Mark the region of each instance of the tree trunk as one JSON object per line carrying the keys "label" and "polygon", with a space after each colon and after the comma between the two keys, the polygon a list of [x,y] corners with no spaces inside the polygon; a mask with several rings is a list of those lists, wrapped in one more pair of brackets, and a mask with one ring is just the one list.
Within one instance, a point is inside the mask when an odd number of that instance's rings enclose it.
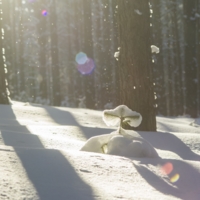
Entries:
{"label": "tree trunk", "polygon": [[165,97],[164,92],[165,94],[164,74],[164,68],[162,63],[163,59],[162,40],[163,40],[162,31],[162,20],[160,20],[162,15],[161,12],[161,8],[162,0],[153,0],[149,1],[151,2],[153,13],[151,14],[152,18],[151,17],[152,25],[152,45],[159,47],[160,51],[160,53],[159,54],[155,54],[152,56],[154,61],[153,66],[153,74],[155,83],[155,87],[156,97],[157,97],[156,102],[157,106],[156,109],[157,114],[167,115],[166,114],[166,108]]}
{"label": "tree trunk", "polygon": [[119,65],[120,96],[120,103],[126,105],[133,110],[138,112],[142,115],[143,119],[141,124],[138,129],[144,131],[156,131],[156,118],[154,104],[155,102],[154,97],[152,71],[151,53],[150,48],[151,44],[150,17],[150,13],[148,1],[129,0],[125,1],[120,0],[118,1],[119,27],[119,44],[120,48]]}
{"label": "tree trunk", "polygon": [[[39,20],[39,22],[37,24],[38,38],[38,42],[40,46],[39,51],[39,61],[38,59],[39,65],[39,96],[43,99],[48,99],[47,85],[47,81],[46,56],[47,52],[46,51],[47,40],[48,34],[46,33],[47,27],[47,21],[45,16],[43,16],[40,9],[37,9],[40,5],[42,3],[38,2],[34,2],[33,6],[35,15],[34,17],[38,18]],[[46,1],[45,3],[47,3]]]}
{"label": "tree trunk", "polygon": [[[89,0],[83,0],[84,12],[84,36],[83,53],[84,51],[87,55],[89,57],[93,59],[94,58],[92,44],[92,33],[91,28],[92,30],[91,7],[91,1]],[[94,109],[95,103],[95,98],[94,79],[94,72],[90,74],[82,77],[84,82],[84,86],[86,101],[86,107],[92,109]]]}
{"label": "tree trunk", "polygon": [[[198,79],[197,88],[197,100],[198,98],[197,107],[198,117],[200,117],[200,30],[199,32],[200,28],[200,20],[197,20],[196,29],[196,41],[197,39],[196,43],[197,45],[196,49],[197,53],[196,52],[197,58],[197,66],[198,64],[197,73],[197,81]],[[197,9],[197,13],[200,13],[200,0],[196,3],[198,3]]]}
{"label": "tree trunk", "polygon": [[185,69],[186,77],[186,113],[190,115],[191,117],[196,118],[197,116],[197,81],[198,83],[197,76],[197,65],[195,57],[196,55],[196,51],[195,53],[196,47],[196,40],[195,42],[196,36],[196,30],[195,32],[196,26],[196,22],[195,18],[196,10],[195,12],[196,5],[196,1],[194,0],[192,1],[184,0],[184,4],[185,24],[185,37],[186,41],[185,52],[185,61],[186,65]]}
{"label": "tree trunk", "polygon": [[58,46],[57,29],[57,21],[56,6],[56,2],[57,1],[53,0],[52,3],[50,10],[51,12],[49,16],[50,16],[51,26],[50,28],[51,32],[51,54],[52,72],[53,92],[53,105],[56,106],[60,106],[61,102],[60,79],[60,74],[58,54]]}
{"label": "tree trunk", "polygon": [[[4,38],[2,27],[2,20],[0,20],[0,31],[1,29],[0,34],[0,104],[9,104],[7,89],[6,82],[5,65],[5,58],[2,57],[5,57],[5,52],[3,53],[3,44],[2,39]],[[2,1],[0,0],[0,18],[2,18]],[[5,51],[5,47],[4,49]]]}

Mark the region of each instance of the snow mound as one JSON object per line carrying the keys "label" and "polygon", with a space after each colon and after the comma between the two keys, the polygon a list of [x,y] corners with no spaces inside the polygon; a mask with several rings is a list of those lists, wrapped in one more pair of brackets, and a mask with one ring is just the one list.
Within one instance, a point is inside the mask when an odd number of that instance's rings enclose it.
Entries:
{"label": "snow mound", "polygon": [[103,121],[109,126],[119,126],[118,130],[110,133],[110,134],[101,135],[90,138],[81,149],[81,151],[86,151],[100,153],[109,154],[128,157],[159,157],[153,146],[141,137],[137,132],[123,129],[121,124],[128,124],[131,126],[137,127],[142,122],[142,116],[138,113],[129,109],[126,105],[121,105],[112,110],[105,110],[103,113]]}
{"label": "snow mound", "polygon": [[156,151],[153,147],[152,145],[139,135],[139,133],[129,130],[127,133],[127,130],[121,128],[116,131],[109,133],[111,134],[106,134],[92,137],[88,140],[86,142],[80,150],[83,151],[101,153],[115,155],[127,157],[158,157],[158,155]]}
{"label": "snow mound", "polygon": [[191,126],[196,127],[200,127],[200,118],[195,119],[193,122],[190,123]]}
{"label": "snow mound", "polygon": [[[50,200],[61,199],[102,200],[130,199],[143,200],[178,200],[182,199],[189,200],[199,200],[200,194],[200,128],[189,125],[195,120],[186,116],[180,117],[157,117],[157,122],[158,132],[139,132],[128,130],[108,128],[102,120],[102,111],[87,109],[43,106],[32,104],[26,104],[14,101],[12,105],[0,105],[0,159],[0,199],[12,199],[16,200],[27,199],[32,199],[37,200],[41,199]],[[149,145],[151,149],[156,148],[160,158],[127,158],[123,156],[126,152],[124,147],[131,145],[133,142],[135,150],[130,148],[132,152],[136,154],[136,150],[142,148],[142,144]],[[105,145],[98,149],[103,152],[114,150],[119,156],[102,153],[79,151],[81,147],[97,135],[102,137],[97,142],[99,143],[103,141]],[[118,148],[121,152],[116,152]],[[152,147],[148,142],[152,143]],[[131,154],[126,157],[134,155]],[[109,139],[108,143],[105,142]]]}

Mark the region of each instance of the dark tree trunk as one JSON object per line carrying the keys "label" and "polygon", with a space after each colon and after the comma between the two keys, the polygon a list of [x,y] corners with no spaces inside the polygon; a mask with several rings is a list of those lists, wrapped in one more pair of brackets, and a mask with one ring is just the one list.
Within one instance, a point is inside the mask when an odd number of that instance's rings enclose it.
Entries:
{"label": "dark tree trunk", "polygon": [[196,10],[195,12],[196,6],[196,2],[195,0],[187,1],[189,0],[184,0],[184,4],[185,24],[185,36],[186,40],[185,53],[185,59],[186,67],[185,65],[186,81],[186,113],[195,118],[197,117],[197,66],[195,57],[196,51],[195,53],[196,47],[196,40],[195,42],[196,36],[196,30],[195,32],[196,26],[196,22],[195,18]]}
{"label": "dark tree trunk", "polygon": [[112,83],[111,88],[112,94],[112,98],[111,102],[113,103],[113,106],[117,106],[119,103],[119,92],[118,94],[119,87],[118,74],[118,70],[116,70],[117,62],[116,58],[114,58],[114,54],[119,46],[118,41],[118,26],[117,9],[117,1],[109,0],[111,1],[110,10],[111,10],[110,17],[112,19],[110,23],[111,25],[111,31],[110,29],[111,35],[109,36],[113,39],[111,39],[112,43],[113,51],[111,47],[111,59],[113,59],[113,66],[111,70]]}
{"label": "dark tree trunk", "polygon": [[[10,3],[10,1],[3,1],[2,7],[3,11],[3,22],[1,27],[4,29],[4,40],[2,41],[1,48],[3,47],[5,49],[6,55],[6,64],[7,72],[6,79],[7,77],[9,84],[10,82],[10,80],[8,79],[12,72],[12,68],[11,70],[12,64],[12,56],[14,52],[13,48],[12,47],[12,42],[11,38],[12,32],[13,30],[9,27],[12,27],[11,23],[10,12],[7,12],[7,11],[12,9]],[[11,91],[9,87],[9,89],[10,93]],[[9,86],[10,87],[10,83]]]}
{"label": "dark tree trunk", "polygon": [[[197,77],[198,81],[197,90],[197,97],[198,101],[197,104],[198,118],[200,115],[200,30],[199,32],[200,28],[200,20],[197,20],[196,29],[197,37],[196,35],[197,41],[197,45],[196,49],[197,53],[196,56],[197,54],[197,62],[198,66],[197,71]],[[200,13],[200,0],[197,1],[198,4],[197,9],[198,7],[197,13]]]}
{"label": "dark tree trunk", "polygon": [[[19,69],[20,85],[20,92],[27,90],[25,89],[27,85],[30,89],[29,97],[30,96],[36,97],[35,96],[33,88],[33,78],[29,79],[29,82],[25,81],[25,61],[23,57],[24,51],[24,28],[25,30],[24,23],[24,16],[22,11],[22,14],[20,18],[19,38],[19,61],[18,65]],[[22,9],[23,8],[23,4],[21,1],[19,5]],[[34,74],[31,74],[31,78],[33,75]],[[31,67],[32,69],[32,66]]]}
{"label": "dark tree trunk", "polygon": [[61,101],[60,84],[60,73],[59,66],[58,49],[58,44],[57,31],[57,27],[56,25],[57,21],[56,6],[55,0],[53,0],[52,3],[49,15],[50,16],[51,26],[50,30],[51,32],[51,53],[52,71],[53,89],[53,105],[56,106],[60,106]]}
{"label": "dark tree trunk", "polygon": [[[83,0],[84,10],[84,21],[85,25],[84,29],[84,33],[85,39],[84,37],[83,52],[84,52],[88,55],[87,56],[93,59],[94,58],[93,51],[92,37],[92,33],[91,28],[92,30],[91,10],[91,1],[89,0]],[[95,99],[94,79],[94,73],[92,73],[83,77],[84,83],[85,89],[84,87],[85,92],[86,102],[86,107],[92,109],[94,109]]]}
{"label": "dark tree trunk", "polygon": [[[6,80],[5,68],[4,64],[5,66],[5,60],[4,62],[3,55],[5,58],[5,51],[3,54],[3,43],[2,38],[3,40],[4,36],[2,33],[2,20],[0,20],[0,31],[1,29],[0,34],[0,104],[9,104],[8,95],[7,91]],[[0,18],[2,18],[2,1],[0,0]]]}
{"label": "dark tree trunk", "polygon": [[165,94],[164,74],[163,59],[162,40],[163,40],[162,33],[162,26],[161,15],[162,17],[161,10],[161,0],[151,0],[152,8],[153,11],[151,20],[152,22],[152,45],[159,47],[160,51],[160,53],[158,54],[153,54],[152,59],[154,60],[153,67],[154,72],[153,73],[155,85],[155,89],[157,100],[156,98],[157,110],[156,109],[157,114],[167,115],[166,114],[166,102],[164,92]]}
{"label": "dark tree trunk", "polygon": [[181,66],[181,49],[180,44],[181,42],[179,36],[179,26],[178,22],[180,19],[178,16],[178,12],[181,12],[177,9],[179,8],[179,4],[177,5],[176,3],[175,8],[174,17],[175,19],[174,34],[173,34],[175,38],[175,43],[174,45],[176,50],[175,57],[175,61],[177,68],[176,72],[176,76],[177,76],[175,81],[176,83],[176,101],[175,99],[176,105],[176,116],[179,115],[183,115],[184,113],[184,96],[183,94],[184,86],[182,83],[182,78],[183,74]]}
{"label": "dark tree trunk", "polygon": [[[10,10],[9,14],[8,12],[10,19],[10,27],[12,27],[10,31],[11,31],[11,37],[9,38],[10,40],[12,52],[10,52],[11,59],[8,58],[8,62],[10,59],[10,65],[8,66],[9,74],[9,87],[11,94],[11,98],[12,98],[19,94],[18,87],[18,76],[15,75],[18,73],[17,65],[17,61],[16,40],[16,21],[18,13],[16,12],[15,11],[15,7],[17,7],[16,1],[13,0],[11,3],[9,0]],[[10,53],[6,51],[6,53],[7,53],[9,54]],[[5,7],[5,4],[3,6]],[[7,2],[8,4],[8,1]]]}
{"label": "dark tree trunk", "polygon": [[156,118],[154,104],[154,96],[152,74],[151,52],[150,49],[151,44],[150,17],[150,13],[148,1],[128,0],[124,1],[120,0],[118,2],[119,10],[118,8],[119,16],[119,44],[120,48],[119,65],[120,96],[120,103],[126,105],[133,110],[138,112],[142,115],[143,119],[141,124],[138,129],[144,131],[156,131]]}
{"label": "dark tree trunk", "polygon": [[[38,33],[38,42],[40,46],[39,53],[39,73],[40,77],[39,82],[39,95],[42,99],[46,99],[48,98],[47,91],[47,78],[46,59],[46,55],[47,49],[46,51],[47,40],[47,36],[48,36],[46,32],[47,26],[47,18],[41,14],[41,10],[37,8],[40,6],[40,2],[35,1],[33,5],[35,16],[35,17],[39,19],[39,21],[37,25]],[[47,3],[46,1],[45,3]]]}

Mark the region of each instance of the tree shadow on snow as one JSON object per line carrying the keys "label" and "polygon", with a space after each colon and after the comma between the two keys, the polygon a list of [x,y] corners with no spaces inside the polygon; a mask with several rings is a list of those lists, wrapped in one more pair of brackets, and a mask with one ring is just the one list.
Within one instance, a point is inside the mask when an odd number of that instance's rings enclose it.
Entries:
{"label": "tree shadow on snow", "polygon": [[26,172],[29,179],[33,184],[38,193],[39,199],[44,200],[53,200],[57,199],[61,200],[72,199],[76,200],[83,199],[95,199],[93,192],[91,187],[80,178],[76,171],[67,159],[57,150],[45,149],[40,140],[37,136],[32,134],[25,126],[21,126],[18,122],[13,111],[11,106],[7,105],[0,105],[1,112],[5,112],[5,118],[0,118],[0,130],[4,145],[14,146],[13,147],[23,166]]}
{"label": "tree shadow on snow", "polygon": [[173,134],[165,132],[139,132],[140,135],[148,141],[156,148],[158,149],[170,151],[175,153],[185,160],[189,160],[200,161],[200,155],[199,155],[195,153],[183,142],[177,137]]}
{"label": "tree shadow on snow", "polygon": [[[75,126],[79,127],[83,134],[86,139],[89,139],[90,137],[99,135],[104,134],[110,133],[116,129],[103,128],[93,127],[89,127],[81,125],[69,111],[64,110],[54,107],[44,106],[46,107],[41,107],[47,110],[46,111],[49,115],[57,124],[65,126]],[[103,122],[99,120],[100,121],[98,122],[103,124]],[[87,114],[85,117],[87,118]]]}
{"label": "tree shadow on snow", "polygon": [[[174,135],[170,133],[164,132],[143,132],[139,131],[139,134],[148,141],[156,148],[158,149],[170,151],[175,153],[181,157],[182,158],[187,160],[191,160],[200,161],[200,155],[199,155],[195,153],[184,143],[177,137]],[[59,109],[55,107],[51,107],[47,106],[49,107],[44,107],[48,113],[51,118],[57,123],[61,125],[70,125],[79,127],[83,134],[86,139],[89,139],[90,137],[108,133],[110,133],[116,129],[89,127],[88,127],[80,125],[73,115],[69,112],[65,110]],[[98,123],[102,123],[100,119]]]}
{"label": "tree shadow on snow", "polygon": [[89,185],[86,184],[77,174],[75,170],[71,164],[67,160],[58,150],[54,150],[28,149],[26,151],[21,149],[16,149],[17,154],[20,158],[24,167],[25,168],[29,178],[34,185],[36,189],[41,200],[54,200],[56,199],[61,200],[65,200],[69,199],[73,200],[86,199],[95,199],[92,190]]}
{"label": "tree shadow on snow", "polygon": [[[136,168],[138,172],[146,181],[149,184],[157,190],[164,194],[169,195],[185,200],[199,200],[200,194],[200,172],[192,166],[189,164],[185,162],[180,160],[162,159],[149,159],[140,159],[141,163],[137,164],[133,162],[134,167]],[[160,168],[160,166],[164,166],[167,163],[171,163],[172,168],[170,173],[163,178],[157,174],[149,168],[150,165]],[[180,178],[178,179],[171,179],[175,176]]]}

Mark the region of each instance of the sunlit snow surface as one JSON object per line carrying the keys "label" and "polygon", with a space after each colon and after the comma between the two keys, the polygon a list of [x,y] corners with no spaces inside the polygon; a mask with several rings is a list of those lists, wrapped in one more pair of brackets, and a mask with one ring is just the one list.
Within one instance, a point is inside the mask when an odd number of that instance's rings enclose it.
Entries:
{"label": "sunlit snow surface", "polygon": [[15,103],[11,106],[0,105],[0,187],[0,199],[12,199],[19,200],[23,199],[72,200],[91,200],[142,199],[163,200],[174,199],[199,200],[200,192],[200,129],[198,125],[199,120],[183,117],[173,118],[157,117],[157,122],[158,132],[140,132],[141,136],[151,143],[158,153],[161,158],[126,158],[126,157],[78,151],[86,140],[93,136],[104,134],[108,134],[116,129],[108,128],[102,120],[102,111],[97,111],[85,109],[60,108],[36,105],[32,105],[28,103]]}

